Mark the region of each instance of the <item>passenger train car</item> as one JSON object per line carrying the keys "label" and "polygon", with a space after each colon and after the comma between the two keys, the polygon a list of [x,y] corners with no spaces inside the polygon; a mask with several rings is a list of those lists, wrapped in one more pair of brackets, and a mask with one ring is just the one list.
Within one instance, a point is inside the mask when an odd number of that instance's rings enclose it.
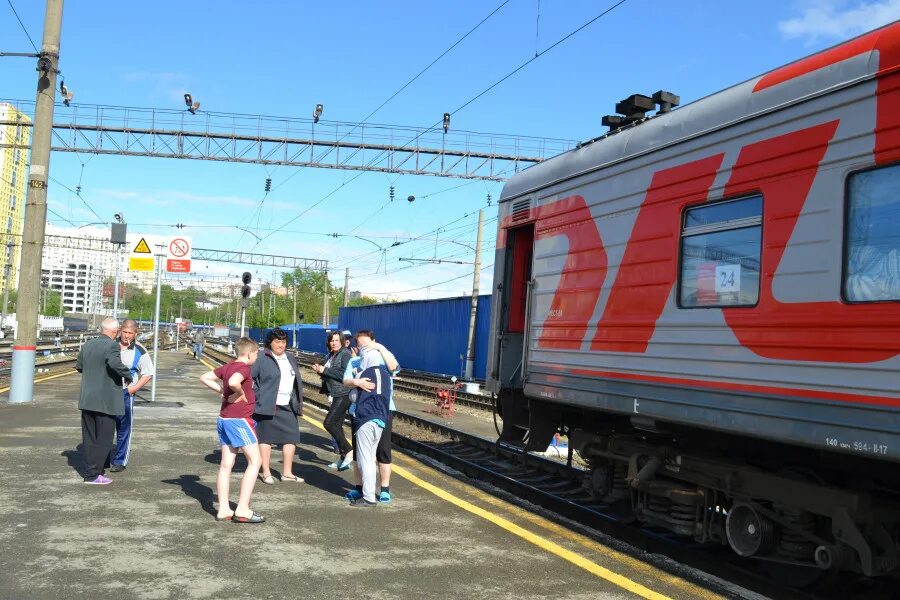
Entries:
{"label": "passenger train car", "polygon": [[502,439],[544,450],[555,432],[564,431],[590,467],[586,483],[600,501],[629,503],[637,520],[708,543],[728,545],[741,556],[821,570],[855,570],[871,576],[897,570],[900,515],[900,23],[893,24],[672,111],[663,92],[654,98],[663,110],[650,117],[642,107],[650,98],[630,97],[609,133],[515,175],[502,190],[486,386],[496,394],[503,419]]}

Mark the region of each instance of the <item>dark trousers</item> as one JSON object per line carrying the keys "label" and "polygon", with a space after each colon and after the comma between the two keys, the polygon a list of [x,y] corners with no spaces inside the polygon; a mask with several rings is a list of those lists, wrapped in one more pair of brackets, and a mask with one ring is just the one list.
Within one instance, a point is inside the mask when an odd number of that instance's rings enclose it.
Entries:
{"label": "dark trousers", "polygon": [[346,438],[343,429],[343,422],[351,403],[348,395],[333,398],[332,403],[324,420],[323,424],[327,432],[331,434],[333,439],[337,441],[341,455],[344,456],[352,451],[352,447]]}
{"label": "dark trousers", "polygon": [[99,412],[87,410],[82,410],[81,422],[83,439],[82,444],[82,452],[86,467],[84,476],[86,480],[92,480],[104,472],[105,467],[108,461],[113,444],[116,422],[115,416]]}

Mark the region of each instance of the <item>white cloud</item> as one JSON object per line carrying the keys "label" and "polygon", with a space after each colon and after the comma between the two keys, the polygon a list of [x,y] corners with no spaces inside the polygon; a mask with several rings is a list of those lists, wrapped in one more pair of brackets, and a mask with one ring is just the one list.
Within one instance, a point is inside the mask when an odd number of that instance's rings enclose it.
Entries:
{"label": "white cloud", "polygon": [[900,19],[900,0],[879,0],[850,4],[844,0],[820,0],[801,9],[801,16],[778,22],[778,28],[784,36],[791,39],[804,38],[809,45],[822,39],[839,41],[879,27]]}

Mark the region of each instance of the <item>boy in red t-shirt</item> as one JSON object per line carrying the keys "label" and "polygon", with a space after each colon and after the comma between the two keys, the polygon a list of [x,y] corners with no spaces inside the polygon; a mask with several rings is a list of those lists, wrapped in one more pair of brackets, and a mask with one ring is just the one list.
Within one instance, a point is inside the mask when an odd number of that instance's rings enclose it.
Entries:
{"label": "boy in red t-shirt", "polygon": [[[255,422],[252,418],[254,411],[255,399],[250,367],[257,359],[259,349],[257,343],[248,338],[240,338],[235,345],[237,359],[199,377],[204,385],[221,394],[222,402],[217,424],[219,439],[222,446],[220,467],[217,478],[217,492],[219,504],[216,520],[237,523],[262,523],[266,519],[249,508],[250,499],[261,464],[261,457],[255,430]],[[229,492],[231,473],[239,451],[243,452],[248,464],[241,480],[238,502],[234,511],[230,511]]]}

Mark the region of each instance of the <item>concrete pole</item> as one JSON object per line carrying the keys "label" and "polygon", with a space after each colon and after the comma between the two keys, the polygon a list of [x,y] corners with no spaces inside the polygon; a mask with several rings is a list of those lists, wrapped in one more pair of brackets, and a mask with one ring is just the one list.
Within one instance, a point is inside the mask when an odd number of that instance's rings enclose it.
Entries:
{"label": "concrete pole", "polygon": [[345,267],[345,278],[343,294],[343,299],[342,306],[346,307],[349,303],[349,267]]}
{"label": "concrete pole", "polygon": [[60,42],[63,5],[63,0],[47,0],[42,45],[40,52],[34,122],[33,126],[30,170],[26,199],[17,305],[18,333],[13,346],[11,384],[9,403],[32,402],[38,319],[38,299],[41,276],[41,265],[47,206],[47,187]]}
{"label": "concrete pole", "polygon": [[240,337],[242,338],[246,336],[246,307],[242,305],[241,309],[240,320]]}
{"label": "concrete pole", "polygon": [[151,382],[152,386],[151,393],[151,401],[156,402],[156,382],[159,377],[160,369],[158,358],[159,334],[160,314],[162,275],[162,265],[163,255],[158,253],[156,257],[157,279],[157,286],[155,303],[154,322],[153,349],[153,363],[156,369],[156,373]]}
{"label": "concrete pole", "polygon": [[116,261],[115,268],[114,290],[113,311],[113,317],[118,319],[118,309],[120,276],[121,254],[121,244],[116,244],[115,261]]}
{"label": "concrete pole", "polygon": [[483,210],[479,210],[479,215],[477,235],[475,261],[474,265],[473,282],[467,349],[467,357],[465,369],[465,380],[471,380],[473,376],[475,353],[475,329],[480,277],[483,224]]}

